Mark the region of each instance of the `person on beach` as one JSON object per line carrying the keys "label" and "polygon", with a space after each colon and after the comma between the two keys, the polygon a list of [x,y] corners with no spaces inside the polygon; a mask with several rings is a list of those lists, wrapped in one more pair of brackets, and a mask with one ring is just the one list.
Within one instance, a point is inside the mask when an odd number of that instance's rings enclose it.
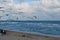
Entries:
{"label": "person on beach", "polygon": [[6,33],[6,30],[4,30],[0,29],[0,33],[3,35],[7,34]]}

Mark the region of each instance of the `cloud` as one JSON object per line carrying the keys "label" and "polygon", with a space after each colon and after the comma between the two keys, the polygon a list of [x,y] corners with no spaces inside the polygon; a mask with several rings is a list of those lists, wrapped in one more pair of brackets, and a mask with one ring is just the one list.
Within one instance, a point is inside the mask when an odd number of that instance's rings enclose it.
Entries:
{"label": "cloud", "polygon": [[[52,0],[54,1],[50,0],[42,0],[35,2],[31,2],[30,5],[31,5],[34,12],[35,17],[36,16],[38,16],[36,17],[40,20],[60,20],[59,15],[60,17],[60,10],[59,12],[60,8],[60,2],[57,0]],[[35,14],[36,14],[36,15],[35,15]]]}
{"label": "cloud", "polygon": [[[39,0],[41,1],[36,1],[28,2],[24,2],[19,4],[15,4],[12,2],[13,3],[8,3],[8,7],[7,5],[8,8],[7,8],[9,12],[5,12],[8,13],[9,15],[8,17],[7,15],[7,20],[11,20],[9,19],[13,20],[18,20],[16,19],[21,20],[60,20],[60,1],[58,0]],[[6,20],[6,17],[3,18],[4,19],[5,18]],[[11,9],[12,9],[12,10],[11,11]],[[15,19],[13,19],[13,18],[14,18]],[[2,19],[2,18],[1,18],[1,19]]]}

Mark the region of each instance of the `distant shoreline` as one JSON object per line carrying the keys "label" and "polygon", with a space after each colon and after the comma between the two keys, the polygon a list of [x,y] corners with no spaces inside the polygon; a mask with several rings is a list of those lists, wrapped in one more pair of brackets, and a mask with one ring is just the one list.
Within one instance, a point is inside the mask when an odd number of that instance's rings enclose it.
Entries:
{"label": "distant shoreline", "polygon": [[56,23],[60,24],[60,21],[40,21],[36,20],[38,21],[34,20],[35,21],[31,20],[0,20],[0,22],[18,22],[29,23],[52,23],[56,24]]}
{"label": "distant shoreline", "polygon": [[60,20],[0,20],[0,22],[46,22],[51,21],[49,22],[53,21],[55,22],[58,21],[56,22],[60,21]]}

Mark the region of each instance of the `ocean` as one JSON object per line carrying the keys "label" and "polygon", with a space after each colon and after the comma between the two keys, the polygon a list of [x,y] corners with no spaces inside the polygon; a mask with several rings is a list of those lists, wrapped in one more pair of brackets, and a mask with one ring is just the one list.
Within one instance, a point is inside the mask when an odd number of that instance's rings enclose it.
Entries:
{"label": "ocean", "polygon": [[19,31],[28,32],[32,32],[45,34],[54,35],[60,35],[60,21],[0,21],[0,29],[11,30]]}

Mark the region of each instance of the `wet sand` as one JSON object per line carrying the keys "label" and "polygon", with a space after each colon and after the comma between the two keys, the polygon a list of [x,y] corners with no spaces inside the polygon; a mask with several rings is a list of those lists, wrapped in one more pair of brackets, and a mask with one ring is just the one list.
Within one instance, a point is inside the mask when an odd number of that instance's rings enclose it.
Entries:
{"label": "wet sand", "polygon": [[42,35],[38,35],[26,33],[13,31],[7,31],[7,34],[5,35],[0,35],[0,40],[60,40],[60,38],[55,37],[51,37]]}

